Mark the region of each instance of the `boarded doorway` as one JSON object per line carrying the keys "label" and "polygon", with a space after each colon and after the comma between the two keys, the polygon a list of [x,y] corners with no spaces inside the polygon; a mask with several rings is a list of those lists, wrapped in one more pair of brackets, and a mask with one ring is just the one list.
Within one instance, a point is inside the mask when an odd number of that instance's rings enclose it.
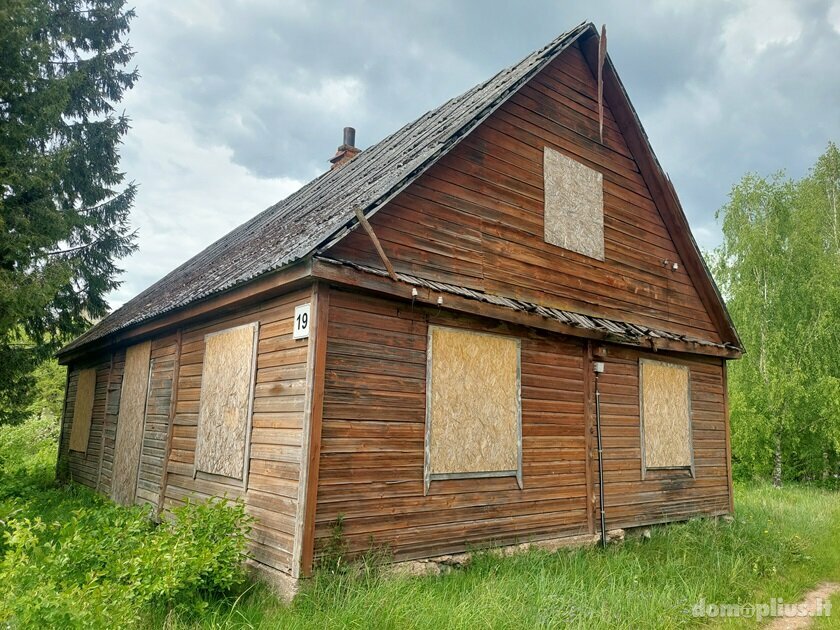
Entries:
{"label": "boarded doorway", "polygon": [[151,343],[145,342],[131,347],[127,350],[118,417],[114,452],[113,477],[111,492],[112,499],[120,504],[129,505],[134,504],[142,443],[145,412],[148,392]]}

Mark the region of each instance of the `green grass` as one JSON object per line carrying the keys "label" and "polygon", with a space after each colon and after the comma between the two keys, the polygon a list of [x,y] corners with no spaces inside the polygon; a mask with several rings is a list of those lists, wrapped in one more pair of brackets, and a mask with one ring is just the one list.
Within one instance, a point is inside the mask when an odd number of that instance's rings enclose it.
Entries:
{"label": "green grass", "polygon": [[814,630],[826,630],[840,628],[840,592],[830,598],[832,615],[828,616],[822,616],[815,619]]}
{"label": "green grass", "polygon": [[45,420],[32,420],[17,427],[0,427],[0,585],[0,628],[116,628],[137,627],[157,611],[175,611],[196,616],[232,592],[240,592],[246,583],[243,564],[251,519],[245,515],[244,505],[222,501],[191,503],[174,509],[169,518],[159,524],[153,523],[149,508],[117,506],[89,489],[76,485],[62,485],[55,483],[55,431],[44,431]]}
{"label": "green grass", "polygon": [[[438,577],[403,578],[324,576],[309,584],[290,607],[278,604],[264,588],[255,588],[235,602],[221,602],[198,619],[154,618],[151,625],[166,623],[170,628],[195,627],[316,628],[330,627],[375,628],[556,628],[677,628],[720,624],[722,620],[692,617],[691,610],[695,603],[741,604],[768,602],[773,596],[793,603],[814,584],[826,580],[840,581],[840,493],[801,486],[790,486],[780,490],[764,485],[737,486],[735,523],[703,519],[653,529],[651,540],[630,540],[620,547],[547,553],[536,551],[503,560],[484,553],[469,568]],[[752,619],[727,619],[723,626],[757,626]],[[840,603],[834,624],[840,627]]]}
{"label": "green grass", "polygon": [[[827,580],[840,581],[840,493],[794,484],[778,490],[766,485],[737,485],[735,523],[707,519],[653,528],[651,540],[631,539],[621,546],[549,553],[537,551],[505,559],[480,553],[470,567],[437,577],[413,578],[385,578],[375,570],[360,575],[321,575],[307,585],[291,606],[278,602],[265,587],[256,586],[226,599],[215,599],[191,612],[169,612],[159,607],[141,614],[143,627],[194,628],[313,628],[336,627],[363,628],[559,628],[675,628],[703,626],[756,627],[755,620],[694,618],[690,608],[702,599],[709,604],[741,604],[769,602],[772,597],[795,603],[808,588]],[[104,500],[81,488],[53,486],[49,442],[55,438],[41,427],[38,440],[22,438],[22,430],[0,429],[0,528],[11,513],[35,519],[67,521],[78,510],[110,509]],[[835,616],[818,620],[816,628],[840,627],[840,597],[834,597]],[[0,541],[0,562],[5,551]]]}

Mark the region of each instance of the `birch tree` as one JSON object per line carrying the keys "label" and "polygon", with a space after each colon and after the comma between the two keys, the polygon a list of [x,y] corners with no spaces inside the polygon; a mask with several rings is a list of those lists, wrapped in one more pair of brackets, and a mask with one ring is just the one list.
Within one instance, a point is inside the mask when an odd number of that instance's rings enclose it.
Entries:
{"label": "birch tree", "polygon": [[792,181],[780,173],[766,178],[748,174],[732,189],[728,203],[718,212],[724,235],[722,246],[715,252],[714,269],[748,353],[730,366],[730,388],[733,459],[737,475],[770,477],[777,486],[785,479],[829,478],[837,473],[840,444],[840,215],[840,152],[832,143],[809,174],[800,181]]}

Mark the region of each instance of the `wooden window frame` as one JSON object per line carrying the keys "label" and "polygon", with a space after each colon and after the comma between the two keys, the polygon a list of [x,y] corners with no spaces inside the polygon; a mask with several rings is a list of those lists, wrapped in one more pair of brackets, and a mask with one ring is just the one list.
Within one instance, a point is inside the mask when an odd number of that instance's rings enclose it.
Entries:
{"label": "wooden window frame", "polygon": [[[215,481],[224,480],[234,483],[230,484],[247,490],[250,467],[251,439],[256,381],[256,370],[259,347],[260,320],[234,326],[205,334],[203,338],[205,353],[202,357],[202,384],[199,394],[199,408],[197,424],[200,420],[201,400],[201,394],[204,384],[204,366],[206,358],[206,343],[207,339],[230,331],[238,328],[253,327],[254,340],[250,368],[250,379],[243,451],[243,462],[242,479],[200,470],[194,460],[193,465],[193,479],[202,479],[208,481]],[[195,450],[197,451],[199,434],[197,429]]]}
{"label": "wooden window frame", "polygon": [[[519,489],[523,489],[522,417],[521,354],[521,339],[515,336],[490,333],[452,326],[434,325],[429,325],[427,332],[426,383],[426,398],[424,446],[424,496],[428,494],[431,481],[446,480],[488,478],[515,477]],[[434,329],[443,329],[471,334],[503,338],[512,340],[516,343],[517,351],[516,380],[516,392],[517,404],[516,423],[517,469],[507,471],[486,471],[442,473],[431,473],[431,425],[433,356],[432,334]]]}
{"label": "wooden window frame", "polygon": [[[667,471],[677,472],[682,471],[688,472],[691,478],[696,479],[694,455],[692,395],[691,382],[691,370],[688,364],[671,360],[663,360],[639,357],[638,366],[638,387],[639,405],[641,461],[641,480],[645,480],[648,472]],[[688,417],[688,441],[690,461],[690,465],[676,466],[648,467],[646,459],[644,409],[643,363],[652,363],[663,364],[687,371],[687,384],[686,388]]]}

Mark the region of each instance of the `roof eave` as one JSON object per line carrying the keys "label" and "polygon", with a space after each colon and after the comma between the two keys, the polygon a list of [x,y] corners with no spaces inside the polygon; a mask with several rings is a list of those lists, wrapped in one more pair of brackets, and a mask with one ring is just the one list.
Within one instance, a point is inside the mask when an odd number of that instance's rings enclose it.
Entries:
{"label": "roof eave", "polygon": [[[738,359],[742,350],[731,346],[659,330],[645,333],[646,327],[630,324],[624,326],[637,331],[638,335],[623,334],[618,328],[606,326],[613,321],[589,315],[563,312],[566,318],[557,317],[558,309],[491,294],[399,273],[397,282],[389,278],[386,271],[347,261],[317,256],[313,262],[313,276],[331,283],[407,300],[415,303],[441,307],[455,311],[554,332],[574,337],[600,341],[657,352],[661,351],[715,357],[723,359]],[[597,320],[602,326],[585,326],[576,320]],[[446,295],[442,304],[437,300],[442,294]]]}
{"label": "roof eave", "polygon": [[191,302],[181,307],[169,310],[119,329],[102,337],[98,337],[88,342],[77,343],[78,339],[61,348],[55,355],[61,365],[65,365],[91,354],[107,351],[140,341],[151,336],[228,311],[243,304],[270,298],[289,291],[312,281],[312,255],[308,255],[282,267],[265,273],[243,284],[237,285],[223,292],[212,294],[201,300]]}

